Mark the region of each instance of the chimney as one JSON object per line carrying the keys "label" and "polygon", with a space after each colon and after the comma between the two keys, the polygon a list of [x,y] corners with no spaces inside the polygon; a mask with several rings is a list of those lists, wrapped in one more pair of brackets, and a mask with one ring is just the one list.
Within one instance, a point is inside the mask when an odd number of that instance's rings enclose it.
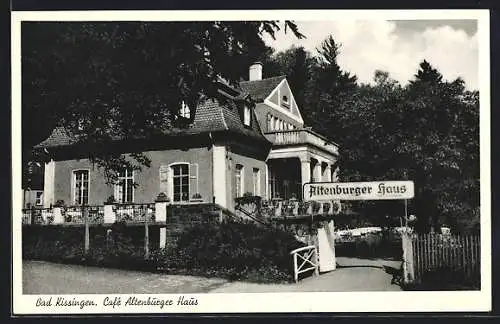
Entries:
{"label": "chimney", "polygon": [[256,62],[250,66],[249,71],[249,81],[262,80],[262,63],[260,62]]}

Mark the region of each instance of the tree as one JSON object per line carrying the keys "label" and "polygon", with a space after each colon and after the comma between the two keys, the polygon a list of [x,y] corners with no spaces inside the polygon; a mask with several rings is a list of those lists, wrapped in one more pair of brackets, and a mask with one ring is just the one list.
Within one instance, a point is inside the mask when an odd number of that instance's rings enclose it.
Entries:
{"label": "tree", "polygon": [[[361,86],[336,112],[338,131],[345,135],[339,139],[342,148],[341,161],[341,169],[345,180],[386,180],[407,179],[414,180],[416,188],[415,200],[410,201],[410,212],[417,214],[416,228],[423,231],[446,224],[459,231],[478,229],[479,187],[479,116],[478,93],[466,91],[462,80],[458,79],[451,82],[442,81],[442,75],[425,60],[420,66],[415,78],[405,89],[383,72],[377,71],[375,75],[375,84]],[[394,215],[402,215],[402,205],[398,202],[379,203],[363,203],[362,207],[374,214],[381,214],[382,210],[389,211]]]}
{"label": "tree", "polygon": [[[23,130],[23,151],[26,160],[32,147],[48,136],[53,127],[62,126],[82,143],[104,143],[118,137],[126,139],[154,135],[176,122],[180,101],[192,103],[191,118],[196,114],[195,103],[206,98],[215,98],[219,95],[214,86],[221,76],[232,84],[237,83],[246,72],[253,53],[265,48],[262,36],[267,33],[273,37],[283,25],[298,37],[303,37],[293,22],[287,21],[282,24],[276,21],[248,22],[232,22],[206,21],[169,23],[123,22],[91,23],[71,22],[58,23],[48,22],[31,22],[23,24],[22,35],[22,52]],[[99,166],[105,168],[107,176],[113,178],[120,167],[126,166],[136,169],[148,164],[148,158],[141,154],[135,154],[128,160],[122,154],[108,153],[88,157]]]}
{"label": "tree", "polygon": [[306,122],[319,132],[336,140],[338,134],[334,131],[338,127],[335,117],[339,114],[334,110],[339,109],[341,104],[352,91],[356,89],[357,85],[357,77],[341,69],[337,62],[337,58],[340,53],[341,45],[335,42],[334,38],[331,35],[323,41],[317,50],[318,56],[316,56],[311,68],[311,77],[308,83],[305,98]]}

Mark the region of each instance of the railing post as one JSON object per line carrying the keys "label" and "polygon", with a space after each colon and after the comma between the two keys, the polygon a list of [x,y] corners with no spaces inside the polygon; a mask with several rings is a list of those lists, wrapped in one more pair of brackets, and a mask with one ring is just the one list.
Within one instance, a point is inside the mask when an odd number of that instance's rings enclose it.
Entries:
{"label": "railing post", "polygon": [[158,223],[165,222],[165,226],[160,228],[159,248],[161,249],[165,248],[166,244],[166,230],[167,208],[167,202],[156,202],[155,205],[155,222]]}
{"label": "railing post", "polygon": [[282,202],[280,199],[277,203],[275,211],[275,215],[276,217],[280,217],[282,213]]}
{"label": "railing post", "polygon": [[82,206],[82,212],[84,220],[84,225],[85,229],[84,236],[84,249],[85,253],[88,253],[89,251],[90,240],[89,235],[90,237],[89,228],[88,209],[86,206]]}
{"label": "railing post", "polygon": [[54,207],[53,210],[54,221],[52,222],[55,224],[60,224],[64,223],[64,219],[62,215],[61,207]]}
{"label": "railing post", "polygon": [[116,221],[116,217],[114,209],[114,205],[110,204],[105,204],[104,207],[104,223],[107,224],[111,224],[115,222]]}
{"label": "railing post", "polygon": [[294,203],[294,205],[292,213],[294,216],[298,216],[299,212],[299,202],[297,201],[292,202]]}

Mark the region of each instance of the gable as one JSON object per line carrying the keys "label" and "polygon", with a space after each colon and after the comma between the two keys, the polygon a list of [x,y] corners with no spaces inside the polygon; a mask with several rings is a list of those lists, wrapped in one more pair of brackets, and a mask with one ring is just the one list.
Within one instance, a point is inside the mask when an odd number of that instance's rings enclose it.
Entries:
{"label": "gable", "polygon": [[303,120],[301,114],[289,85],[285,78],[268,96],[264,101],[268,105],[273,108],[274,112],[279,115],[283,115],[288,117],[296,122],[298,127],[303,127]]}

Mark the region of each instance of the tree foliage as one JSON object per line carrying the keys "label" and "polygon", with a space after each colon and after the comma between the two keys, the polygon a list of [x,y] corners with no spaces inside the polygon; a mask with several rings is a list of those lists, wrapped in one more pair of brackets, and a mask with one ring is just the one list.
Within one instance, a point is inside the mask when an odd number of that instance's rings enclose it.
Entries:
{"label": "tree foliage", "polygon": [[[176,121],[181,101],[191,103],[191,119],[196,115],[195,103],[206,98],[216,98],[218,94],[214,86],[220,77],[235,85],[246,73],[247,68],[254,55],[266,47],[261,37],[266,34],[273,36],[281,29],[290,30],[298,37],[303,37],[293,22],[264,21],[256,22],[204,21],[200,22],[108,22],[104,23],[58,22],[29,22],[22,25],[22,52],[23,130],[23,148],[25,158],[33,146],[48,136],[54,127],[62,126],[81,142],[90,143],[102,143],[117,137],[126,139],[151,136],[172,125]],[[148,158],[139,153],[127,160],[122,154],[110,154],[88,156],[112,175],[117,168],[125,166],[136,168],[148,164]]]}
{"label": "tree foliage", "polygon": [[[372,84],[358,84],[355,76],[342,69],[337,62],[341,47],[330,35],[319,47],[316,56],[306,53],[313,63],[308,66],[308,78],[302,109],[309,125],[340,144],[341,150],[339,162],[342,181],[396,180],[407,179],[415,181],[416,197],[409,201],[409,213],[417,215],[416,229],[424,230],[446,224],[456,230],[465,231],[478,230],[479,218],[479,92],[466,90],[463,80],[444,81],[440,72],[424,59],[411,81],[405,87],[390,77],[389,73],[380,70],[375,72]],[[387,217],[396,218],[405,215],[402,201],[373,202],[360,202],[353,205],[372,217],[375,222],[385,222]],[[273,57],[280,58],[280,52]]]}

